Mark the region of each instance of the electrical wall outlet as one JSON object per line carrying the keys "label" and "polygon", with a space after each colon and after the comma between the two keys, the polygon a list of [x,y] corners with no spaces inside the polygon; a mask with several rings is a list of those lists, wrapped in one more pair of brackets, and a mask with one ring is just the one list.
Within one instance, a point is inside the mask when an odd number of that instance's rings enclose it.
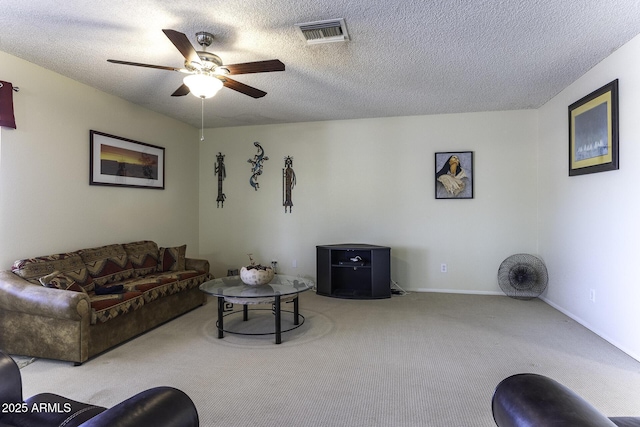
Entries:
{"label": "electrical wall outlet", "polygon": [[447,273],[448,269],[447,271],[447,265],[446,263],[442,263],[441,266],[441,273]]}
{"label": "electrical wall outlet", "polygon": [[595,302],[595,289],[590,289],[590,291],[589,298],[591,302]]}
{"label": "electrical wall outlet", "polygon": [[298,260],[294,259],[292,261],[292,266],[293,268],[297,268],[297,261]]}

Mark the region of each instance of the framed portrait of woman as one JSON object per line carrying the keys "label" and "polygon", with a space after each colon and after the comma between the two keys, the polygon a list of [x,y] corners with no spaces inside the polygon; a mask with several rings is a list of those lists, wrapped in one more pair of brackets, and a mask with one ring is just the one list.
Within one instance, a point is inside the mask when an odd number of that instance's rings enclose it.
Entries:
{"label": "framed portrait of woman", "polygon": [[473,174],[473,151],[461,151],[457,152],[435,152],[435,199],[472,199],[474,196],[473,185],[474,187]]}

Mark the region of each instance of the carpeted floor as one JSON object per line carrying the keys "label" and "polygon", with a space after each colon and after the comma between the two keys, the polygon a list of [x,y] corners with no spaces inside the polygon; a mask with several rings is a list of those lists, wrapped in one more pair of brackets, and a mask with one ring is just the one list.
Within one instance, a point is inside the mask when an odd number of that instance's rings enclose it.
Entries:
{"label": "carpeted floor", "polygon": [[[546,374],[572,388],[608,415],[640,415],[640,363],[540,300],[521,301],[499,296],[420,293],[374,301],[332,299],[309,292],[301,294],[300,311],[307,319],[301,327],[283,335],[283,344],[273,345],[273,336],[226,335],[224,339],[217,339],[215,324],[216,300],[75,368],[69,363],[39,359],[22,369],[25,397],[45,391],[108,407],[142,390],[161,384],[183,389],[195,402],[203,426],[279,427],[284,426],[457,426],[462,427],[493,426],[490,402],[494,386],[505,377],[522,371]],[[250,327],[252,332],[272,326],[273,316],[267,311],[252,312],[249,324],[227,317],[226,328]]]}

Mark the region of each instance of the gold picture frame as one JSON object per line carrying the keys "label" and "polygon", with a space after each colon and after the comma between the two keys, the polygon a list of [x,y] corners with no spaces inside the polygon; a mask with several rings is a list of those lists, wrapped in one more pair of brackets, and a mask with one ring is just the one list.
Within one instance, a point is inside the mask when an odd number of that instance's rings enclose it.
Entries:
{"label": "gold picture frame", "polygon": [[573,176],[594,173],[619,169],[618,105],[618,80],[616,79],[572,104],[568,107],[569,117],[569,176]]}

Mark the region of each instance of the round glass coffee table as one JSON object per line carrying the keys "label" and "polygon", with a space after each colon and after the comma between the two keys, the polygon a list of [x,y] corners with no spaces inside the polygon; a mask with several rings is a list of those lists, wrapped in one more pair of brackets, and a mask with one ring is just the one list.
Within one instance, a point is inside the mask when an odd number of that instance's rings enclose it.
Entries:
{"label": "round glass coffee table", "polygon": [[[304,323],[304,317],[299,312],[298,294],[313,288],[314,284],[312,280],[299,277],[276,274],[269,284],[256,286],[246,285],[241,281],[240,276],[231,276],[214,279],[200,285],[200,290],[210,295],[218,297],[218,320],[216,324],[218,331],[218,338],[224,338],[224,332],[248,335],[265,335],[264,333],[256,334],[234,332],[224,329],[224,317],[241,312],[232,310],[234,304],[242,305],[243,320],[248,322],[248,305],[259,304],[272,304],[275,318],[275,331],[267,334],[275,334],[275,344],[281,344],[281,334],[297,328]],[[281,310],[281,303],[286,301],[293,301],[294,307],[293,314],[294,318],[293,327],[283,331],[281,323],[281,315],[283,311],[291,313],[290,311]]]}

